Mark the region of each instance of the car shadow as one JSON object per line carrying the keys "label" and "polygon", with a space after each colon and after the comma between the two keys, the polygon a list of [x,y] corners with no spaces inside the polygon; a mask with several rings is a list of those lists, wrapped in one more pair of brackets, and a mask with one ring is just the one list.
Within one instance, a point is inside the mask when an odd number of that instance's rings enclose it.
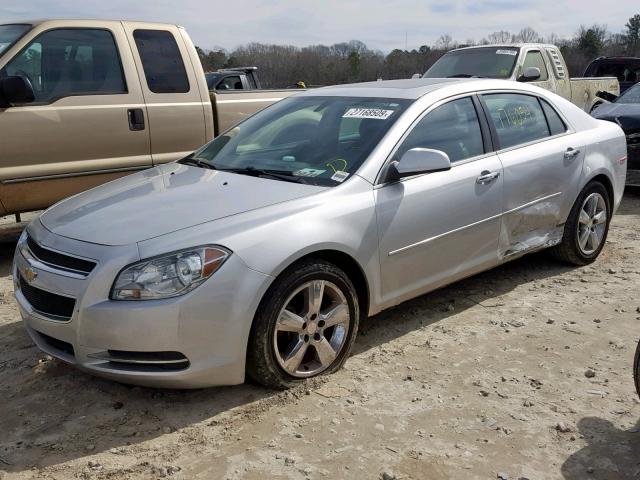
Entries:
{"label": "car shadow", "polygon": [[588,478],[596,480],[617,480],[630,479],[637,480],[640,476],[640,419],[635,426],[628,430],[619,429],[607,420],[595,417],[585,417],[580,420],[577,425],[580,435],[588,442],[586,446],[570,456],[561,467],[562,476],[567,480],[580,480]]}
{"label": "car shadow", "polygon": [[[276,392],[250,384],[197,390],[163,390],[129,386],[91,376],[59,361],[50,360],[35,347],[23,328],[16,309],[0,304],[0,314],[6,318],[0,328],[0,471],[21,472],[32,468],[56,465],[106,451],[118,454],[118,448],[142,443],[167,434],[176,435],[175,442],[214,443],[234,434],[233,423],[237,417],[258,419],[261,412],[275,405],[283,405],[300,397],[301,391]],[[527,256],[404,303],[363,321],[354,349],[354,354],[358,354],[407,334],[425,325],[437,323],[479,304],[488,308],[501,306],[499,297],[524,284],[560,275],[573,269],[551,259],[545,252]],[[8,277],[15,243],[0,244],[0,276]],[[209,430],[204,433],[193,433],[189,427],[204,422]],[[302,388],[315,388],[311,382]],[[624,431],[619,438],[629,439]]]}

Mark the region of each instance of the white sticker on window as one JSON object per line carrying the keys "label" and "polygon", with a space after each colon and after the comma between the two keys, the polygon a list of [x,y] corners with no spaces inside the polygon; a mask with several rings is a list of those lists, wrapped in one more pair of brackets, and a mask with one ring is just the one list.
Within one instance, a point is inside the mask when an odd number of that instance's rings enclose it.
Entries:
{"label": "white sticker on window", "polygon": [[344,182],[348,177],[350,174],[347,172],[342,171],[339,171],[335,172],[331,178],[331,179],[340,183]]}
{"label": "white sticker on window", "polygon": [[373,119],[377,119],[384,120],[388,119],[394,112],[394,110],[390,110],[373,108],[351,108],[344,113],[343,118]]}
{"label": "white sticker on window", "polygon": [[293,172],[293,175],[303,177],[315,177],[320,175],[327,171],[325,170],[315,169],[309,168],[306,168]]}
{"label": "white sticker on window", "polygon": [[515,50],[498,50],[497,49],[496,54],[501,55],[508,55],[515,56],[517,55],[517,51]]}

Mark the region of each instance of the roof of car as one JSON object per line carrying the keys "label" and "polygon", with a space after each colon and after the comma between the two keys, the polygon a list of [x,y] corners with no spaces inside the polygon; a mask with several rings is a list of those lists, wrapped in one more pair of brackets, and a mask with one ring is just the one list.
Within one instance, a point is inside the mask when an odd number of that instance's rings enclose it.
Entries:
{"label": "roof of car", "polygon": [[482,79],[435,78],[421,79],[410,79],[379,81],[350,84],[332,86],[309,90],[301,95],[314,96],[326,95],[335,96],[361,96],[395,98],[416,99],[421,97],[426,94],[447,86],[456,84],[482,81]]}

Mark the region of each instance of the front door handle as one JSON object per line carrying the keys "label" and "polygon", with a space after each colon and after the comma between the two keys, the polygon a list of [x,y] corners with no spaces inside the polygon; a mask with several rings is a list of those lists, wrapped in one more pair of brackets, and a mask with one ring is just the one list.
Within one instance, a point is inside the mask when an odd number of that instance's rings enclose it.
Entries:
{"label": "front door handle", "polygon": [[127,112],[130,131],[140,131],[145,129],[145,121],[143,109],[137,108],[127,110]]}
{"label": "front door handle", "polygon": [[565,160],[570,160],[576,157],[580,154],[580,150],[570,147],[565,151],[564,156]]}
{"label": "front door handle", "polygon": [[479,184],[487,184],[492,182],[497,179],[500,175],[500,172],[496,171],[494,172],[486,171],[486,170],[480,173],[482,174],[476,179],[476,183]]}

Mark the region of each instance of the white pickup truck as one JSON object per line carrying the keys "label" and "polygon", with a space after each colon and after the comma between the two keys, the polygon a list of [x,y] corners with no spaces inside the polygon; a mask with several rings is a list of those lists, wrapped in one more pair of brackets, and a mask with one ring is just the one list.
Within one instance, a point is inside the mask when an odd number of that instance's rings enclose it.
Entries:
{"label": "white pickup truck", "polygon": [[596,93],[605,92],[618,96],[621,87],[616,77],[586,78],[570,78],[563,56],[558,47],[550,44],[524,43],[519,44],[481,46],[462,48],[450,51],[444,55],[424,74],[422,78],[481,77],[503,79],[531,83],[551,91],[567,99],[589,113],[603,102]]}

